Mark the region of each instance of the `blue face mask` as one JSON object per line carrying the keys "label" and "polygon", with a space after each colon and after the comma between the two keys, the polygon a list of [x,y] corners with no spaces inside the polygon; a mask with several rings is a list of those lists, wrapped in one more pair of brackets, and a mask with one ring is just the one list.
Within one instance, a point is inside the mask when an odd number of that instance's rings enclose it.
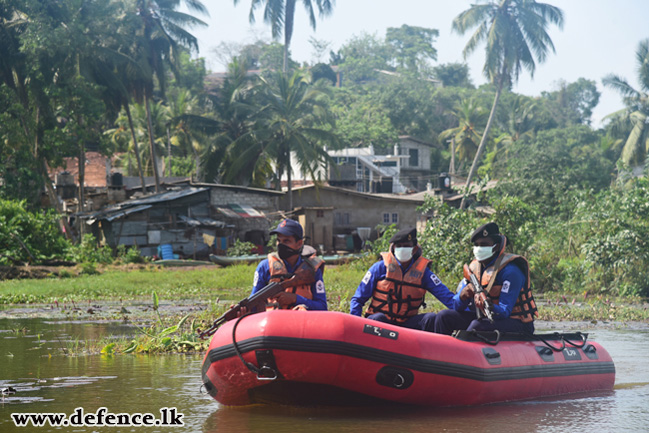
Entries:
{"label": "blue face mask", "polygon": [[474,257],[479,261],[483,261],[488,259],[493,255],[494,251],[495,245],[492,246],[474,246],[473,249]]}
{"label": "blue face mask", "polygon": [[401,262],[405,262],[409,261],[412,257],[413,253],[413,247],[395,247],[394,256]]}

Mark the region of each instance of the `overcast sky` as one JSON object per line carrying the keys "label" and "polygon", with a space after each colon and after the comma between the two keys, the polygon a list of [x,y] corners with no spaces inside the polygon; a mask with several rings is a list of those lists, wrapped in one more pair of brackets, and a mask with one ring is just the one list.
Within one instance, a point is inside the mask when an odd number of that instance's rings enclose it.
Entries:
{"label": "overcast sky", "polygon": [[[603,87],[601,80],[607,74],[614,73],[627,79],[634,87],[638,88],[635,51],[640,41],[649,38],[649,0],[554,0],[548,2],[564,11],[563,31],[554,26],[548,30],[556,48],[556,54],[550,54],[545,63],[537,65],[534,77],[524,72],[513,91],[535,97],[544,91],[556,90],[559,81],[573,82],[582,77],[595,81],[602,95],[593,115],[593,126],[597,127],[604,116],[624,107],[621,98],[613,91]],[[470,35],[461,36],[451,31],[452,19],[478,0],[336,0],[333,12],[329,17],[318,19],[315,32],[310,27],[302,5],[298,0],[294,32],[291,44],[291,57],[298,62],[313,61],[314,51],[309,41],[311,37],[331,43],[331,50],[337,50],[354,36],[364,33],[375,34],[383,40],[387,27],[399,27],[404,24],[436,29],[440,32],[434,44],[438,52],[437,64],[463,61],[462,51]],[[209,18],[201,17],[210,26],[192,31],[199,39],[200,57],[205,57],[209,68],[214,71],[223,71],[226,67],[218,63],[212,50],[222,42],[251,43],[260,38],[270,40],[270,27],[263,23],[263,15],[258,11],[255,25],[249,24],[248,16],[251,0],[240,0],[235,8],[233,0],[202,0],[211,13]],[[479,85],[487,81],[482,74],[484,44],[466,60],[474,84]]]}

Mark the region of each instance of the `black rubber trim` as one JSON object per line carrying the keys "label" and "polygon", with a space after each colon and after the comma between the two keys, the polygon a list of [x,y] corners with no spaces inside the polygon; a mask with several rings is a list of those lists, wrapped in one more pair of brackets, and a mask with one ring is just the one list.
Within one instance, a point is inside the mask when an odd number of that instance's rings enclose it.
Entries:
{"label": "black rubber trim", "polygon": [[[332,354],[346,356],[409,369],[421,372],[488,382],[496,381],[548,377],[615,373],[615,368],[613,362],[572,362],[564,364],[550,364],[514,367],[484,368],[425,359],[349,343],[328,340],[306,339],[287,337],[257,337],[237,342],[239,349],[242,353],[262,349],[285,350],[289,351]],[[235,351],[231,344],[210,350],[205,364],[236,356]],[[204,372],[209,368],[203,365]]]}
{"label": "black rubber trim", "polygon": [[211,363],[205,362],[202,367],[201,372],[202,380],[207,393],[212,397],[216,398],[218,391],[211,381],[207,375],[207,370],[208,372]]}

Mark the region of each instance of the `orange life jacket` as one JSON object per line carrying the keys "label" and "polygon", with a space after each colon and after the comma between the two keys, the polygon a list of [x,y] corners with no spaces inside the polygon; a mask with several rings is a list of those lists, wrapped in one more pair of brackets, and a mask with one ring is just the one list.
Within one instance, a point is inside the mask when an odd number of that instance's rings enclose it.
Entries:
{"label": "orange life jacket", "polygon": [[402,323],[412,316],[416,315],[423,302],[426,291],[422,286],[424,272],[431,261],[420,256],[413,262],[404,276],[402,270],[395,256],[390,252],[381,253],[387,271],[385,279],[378,281],[372,295],[371,302],[365,313],[365,317],[380,312],[386,314],[393,322]]}
{"label": "orange life jacket", "polygon": [[[496,274],[509,264],[513,263],[521,269],[526,277],[526,281],[519,294],[517,300],[510,313],[510,317],[526,323],[532,322],[539,315],[532,292],[530,282],[529,265],[526,259],[522,256],[508,253],[504,253],[504,245],[500,253],[494,264],[481,271],[482,266],[480,262],[474,259],[469,266],[470,270],[475,274],[485,290],[489,289],[488,294],[494,304],[499,304],[500,293],[502,289],[502,285],[496,285],[494,279]],[[498,269],[495,269],[495,263],[499,263]],[[490,283],[493,285],[489,288]]]}
{"label": "orange life jacket", "polygon": [[[292,277],[293,274],[289,273],[282,259],[278,255],[276,251],[267,255],[268,256],[270,275],[270,282],[280,282]],[[314,279],[306,284],[298,286],[286,288],[286,292],[294,293],[307,299],[313,299],[311,287],[315,280]],[[316,271],[324,265],[324,261],[314,254],[310,257],[302,259],[310,262],[315,267]],[[272,304],[269,309],[277,309]],[[287,306],[288,310],[294,306]]]}

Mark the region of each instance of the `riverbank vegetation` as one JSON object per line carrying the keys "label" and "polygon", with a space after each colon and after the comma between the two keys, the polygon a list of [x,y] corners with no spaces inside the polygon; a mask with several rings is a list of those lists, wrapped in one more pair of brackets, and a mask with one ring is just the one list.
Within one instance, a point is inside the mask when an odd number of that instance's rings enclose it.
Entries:
{"label": "riverbank vegetation", "polygon": [[[94,321],[101,320],[118,320],[133,324],[132,335],[117,339],[107,336],[96,341],[77,342],[75,352],[134,353],[190,352],[203,350],[208,343],[198,337],[197,330],[206,328],[233,303],[249,295],[254,265],[237,265],[225,268],[209,266],[187,270],[162,268],[151,265],[127,268],[105,268],[101,274],[80,276],[75,278],[24,279],[0,282],[0,303],[5,303],[3,310],[10,316],[14,303],[35,303],[44,317]],[[589,322],[617,322],[621,325],[630,322],[649,323],[649,304],[641,297],[615,297],[597,293],[575,291],[571,293],[549,292],[538,295],[540,320],[548,322],[572,321]],[[373,254],[355,263],[326,268],[325,276],[330,311],[348,313],[351,296],[366,271],[365,265],[376,259]],[[444,306],[428,296],[426,311],[438,311]],[[444,281],[452,288],[458,281],[450,278]]]}
{"label": "riverbank vegetation", "polygon": [[[253,268],[241,267],[170,271],[151,264],[134,247],[112,250],[93,237],[71,229],[48,173],[68,156],[83,161],[89,149],[110,157],[114,168],[124,175],[137,177],[145,190],[145,176],[153,177],[157,192],[160,175],[191,176],[194,180],[260,187],[279,187],[282,173],[290,173],[292,151],[302,172],[314,176],[332,162],[325,149],[373,146],[378,154],[391,154],[401,134],[432,143],[431,170],[462,177],[475,175],[482,192],[464,209],[456,209],[429,197],[420,209],[427,222],[418,236],[424,255],[432,260],[432,268],[452,290],[461,277],[461,266],[470,260],[470,232],[488,220],[496,221],[508,238],[509,250],[529,258],[533,289],[545,301],[541,313],[550,320],[647,320],[643,300],[649,296],[649,95],[649,39],[637,42],[638,89],[614,71],[601,82],[624,96],[625,109],[612,113],[599,129],[592,127],[592,113],[599,101],[598,83],[584,78],[560,83],[534,97],[511,91],[520,73],[530,72],[554,49],[545,28],[564,22],[560,10],[543,4],[541,14],[523,14],[533,21],[503,24],[496,21],[522,15],[498,8],[537,8],[537,2],[503,2],[483,8],[475,5],[454,20],[454,28],[462,33],[478,23],[497,32],[533,24],[533,30],[499,35],[486,45],[488,85],[474,86],[466,63],[434,65],[438,30],[405,25],[387,29],[385,37],[365,34],[353,37],[324,61],[321,49],[315,63],[300,65],[290,59],[288,44],[260,40],[244,46],[220,47],[230,66],[218,80],[206,80],[205,58],[191,59],[198,41],[186,30],[201,24],[202,2],[111,1],[103,2],[51,2],[46,9],[36,0],[16,0],[0,11],[0,266],[7,266],[7,276],[21,266],[71,264],[75,267],[51,268],[51,279],[0,281],[0,304],[31,303],[61,304],[88,301],[149,299],[154,291],[163,300],[201,299],[209,308],[191,320],[169,317],[176,325],[155,323],[147,336],[161,345],[226,307],[216,299],[232,301],[248,295]],[[385,250],[394,227],[385,227],[362,261],[326,270],[330,309],[346,312],[351,294],[369,265]],[[83,168],[78,172],[78,211],[87,211]],[[467,54],[481,45],[480,32],[467,43]],[[189,14],[176,10],[181,3],[188,5]]]}
{"label": "riverbank vegetation", "polygon": [[[330,162],[324,149],[373,145],[378,153],[392,153],[399,135],[409,135],[434,144],[430,162],[433,170],[465,176],[477,160],[477,182],[491,187],[461,211],[429,199],[420,211],[429,221],[419,237],[426,256],[433,258],[433,267],[445,281],[457,281],[462,263],[469,260],[468,236],[475,227],[489,219],[496,221],[509,238],[511,250],[529,257],[536,292],[586,292],[608,296],[649,296],[649,217],[649,183],[643,170],[647,161],[648,137],[649,41],[639,41],[637,51],[639,89],[632,88],[626,78],[612,73],[602,83],[622,93],[627,108],[611,115],[601,130],[591,127],[592,111],[600,99],[596,82],[582,78],[531,97],[510,91],[519,73],[534,71],[535,59],[501,58],[486,67],[491,84],[474,87],[466,64],[433,65],[438,30],[407,26],[387,29],[385,37],[364,35],[350,39],[324,63],[300,65],[282,58],[290,53],[279,44],[261,41],[231,50],[230,67],[221,80],[206,87],[203,59],[189,60],[197,40],[182,30],[201,23],[190,14],[176,14],[177,1],[158,10],[155,16],[142,16],[137,8],[140,2],[63,2],[43,11],[33,0],[11,1],[0,22],[6,42],[2,47],[3,70],[0,81],[0,265],[45,264],[67,261],[78,263],[84,276],[96,273],[105,265],[145,262],[136,249],[122,246],[114,252],[88,234],[72,241],[62,210],[42,209],[42,191],[47,191],[51,205],[57,205],[45,167],[56,167],[64,156],[78,157],[89,148],[115,157],[115,167],[126,175],[158,177],[155,168],[164,166],[168,175],[190,175],[202,181],[265,187],[290,167],[290,142],[305,144],[295,155],[303,172],[313,174]],[[535,16],[544,26],[564,21],[559,10],[542,6],[552,13]],[[284,99],[296,102],[286,113],[267,107]],[[294,124],[290,138],[270,129],[274,124]],[[472,8],[454,21],[458,29],[472,25],[461,20],[480,10]],[[170,15],[177,18],[178,32],[167,33]],[[500,14],[473,17],[487,26]],[[190,12],[199,15],[206,11],[199,2],[193,2]],[[157,61],[148,65],[147,48],[154,49]],[[167,42],[160,45],[144,36],[156,34]],[[496,43],[531,44],[531,40],[505,40]],[[517,69],[495,68],[508,62]],[[80,187],[79,200],[83,212],[83,191]],[[333,67],[345,78],[341,84]],[[481,39],[466,46],[475,49]],[[550,43],[542,51],[552,54]]]}

